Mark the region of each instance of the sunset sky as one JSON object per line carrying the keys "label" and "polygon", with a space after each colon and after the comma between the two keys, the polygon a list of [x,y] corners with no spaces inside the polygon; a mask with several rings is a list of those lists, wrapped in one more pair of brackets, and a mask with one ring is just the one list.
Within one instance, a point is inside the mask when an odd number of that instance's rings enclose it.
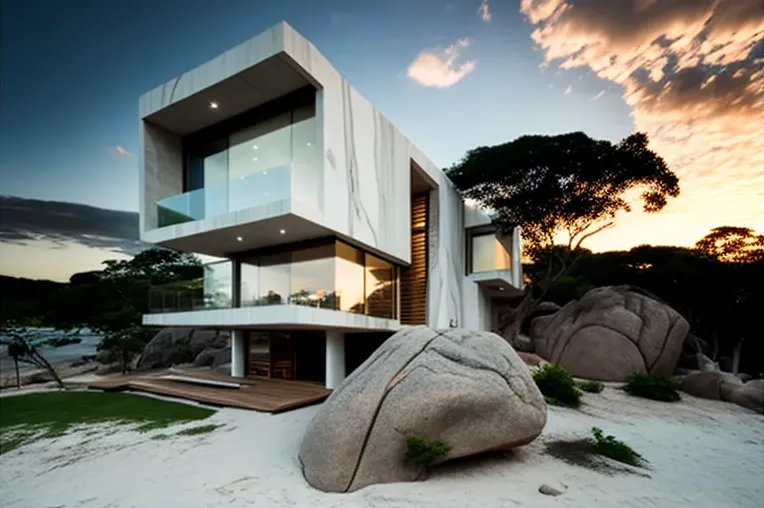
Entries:
{"label": "sunset sky", "polygon": [[620,218],[617,227],[592,238],[586,245],[594,250],[626,249],[639,244],[691,245],[716,225],[747,226],[764,233],[764,14],[760,0],[282,0],[275,2],[246,0],[1,0],[0,5],[0,249],[0,274],[67,281],[71,273],[98,268],[102,260],[137,252],[138,167],[138,98],[142,93],[214,57],[283,20],[313,42],[351,83],[435,162],[445,168],[476,146],[502,143],[523,135],[583,131],[593,137],[616,141],[639,129],[649,134],[651,145],[681,177],[681,196],[656,216],[634,213]]}

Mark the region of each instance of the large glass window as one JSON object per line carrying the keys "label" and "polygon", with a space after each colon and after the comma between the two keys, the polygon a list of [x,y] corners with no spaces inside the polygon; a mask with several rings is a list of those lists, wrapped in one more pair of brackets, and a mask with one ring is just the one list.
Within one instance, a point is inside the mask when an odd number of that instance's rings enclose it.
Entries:
{"label": "large glass window", "polygon": [[365,312],[364,291],[364,280],[365,274],[363,254],[361,251],[341,242],[336,242],[336,289],[339,300],[339,310],[362,314]]}
{"label": "large glass window", "polygon": [[229,260],[205,265],[204,270],[203,284],[204,290],[204,308],[228,308],[232,306],[232,264]]}
{"label": "large glass window", "polygon": [[367,314],[372,316],[391,319],[395,317],[396,283],[396,271],[394,266],[388,262],[369,254],[365,254],[365,266],[366,272],[365,285],[367,308]]}
{"label": "large glass window", "polygon": [[287,303],[290,292],[290,275],[291,253],[284,253],[265,256],[260,258],[259,288],[259,297],[256,303],[258,305],[266,305]]}
{"label": "large glass window", "polygon": [[337,305],[335,292],[334,267],[334,244],[320,247],[292,252],[291,277],[291,290],[289,303],[297,305],[304,305],[335,310]]}
{"label": "large glass window", "polygon": [[240,260],[240,293],[242,306],[286,304],[299,305],[363,314],[392,319],[397,316],[397,268],[391,263],[341,242],[336,241],[317,246],[257,257],[248,257]]}
{"label": "large glass window", "polygon": [[497,239],[494,233],[475,235],[471,237],[471,273],[475,273],[488,271],[505,270],[510,270],[510,258],[509,254],[503,246]]}

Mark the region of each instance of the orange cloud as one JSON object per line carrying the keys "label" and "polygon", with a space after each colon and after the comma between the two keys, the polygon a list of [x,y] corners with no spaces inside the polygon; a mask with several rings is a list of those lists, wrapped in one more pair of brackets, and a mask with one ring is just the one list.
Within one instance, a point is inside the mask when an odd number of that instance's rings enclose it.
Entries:
{"label": "orange cloud", "polygon": [[635,129],[649,133],[652,147],[666,159],[681,178],[682,195],[668,206],[661,226],[651,221],[653,229],[651,243],[693,244],[693,236],[722,224],[734,224],[764,231],[764,41],[764,23],[760,0],[636,0],[632,2],[606,0],[522,0],[520,11],[535,26],[531,37],[544,52],[544,65],[555,64],[564,69],[586,67],[601,78],[622,86],[624,100],[631,108]]}
{"label": "orange cloud", "polygon": [[444,49],[426,50],[421,52],[408,68],[407,73],[409,77],[422,86],[438,88],[448,88],[459,82],[474,70],[475,62],[470,60],[460,64],[456,64],[463,50],[469,46],[469,39],[459,39],[456,43]]}

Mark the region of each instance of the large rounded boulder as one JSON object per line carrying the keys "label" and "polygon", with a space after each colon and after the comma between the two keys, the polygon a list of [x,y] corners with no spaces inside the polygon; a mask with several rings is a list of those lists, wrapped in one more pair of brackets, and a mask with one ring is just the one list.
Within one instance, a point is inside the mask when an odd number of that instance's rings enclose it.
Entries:
{"label": "large rounded boulder", "polygon": [[146,370],[164,368],[179,364],[194,362],[198,355],[206,349],[220,351],[229,344],[230,332],[222,330],[212,330],[178,327],[176,328],[166,328],[159,331],[145,347],[137,363],[137,370]]}
{"label": "large rounded boulder", "polygon": [[407,434],[414,434],[429,441],[443,440],[453,447],[441,461],[493,450],[506,450],[529,443],[541,433],[546,423],[546,405],[527,368],[512,348],[497,334],[456,329],[434,330],[424,327],[411,327],[396,333],[379,348],[336,389],[321,407],[306,431],[299,453],[305,479],[315,488],[329,492],[350,492],[372,484],[414,480],[419,472],[405,461]]}
{"label": "large rounded boulder", "polygon": [[580,299],[569,303],[553,315],[536,318],[531,325],[530,333],[535,352],[544,359],[562,366],[576,377],[604,381],[624,381],[633,373],[646,373],[662,376],[671,376],[676,367],[689,329],[687,321],[672,308],[643,291],[629,286],[610,286],[590,290]]}

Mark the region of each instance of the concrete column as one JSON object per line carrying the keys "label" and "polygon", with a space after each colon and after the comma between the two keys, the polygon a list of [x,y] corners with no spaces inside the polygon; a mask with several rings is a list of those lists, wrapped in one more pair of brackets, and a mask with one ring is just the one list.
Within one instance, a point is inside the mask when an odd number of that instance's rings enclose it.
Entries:
{"label": "concrete column", "polygon": [[521,289],[523,288],[523,280],[522,255],[521,232],[520,227],[515,227],[513,230],[510,256],[511,274],[512,281],[514,286]]}
{"label": "concrete column", "polygon": [[246,372],[246,361],[248,356],[246,349],[247,342],[245,332],[241,330],[233,330],[231,333],[231,377],[244,377]]}
{"label": "concrete column", "polygon": [[340,332],[332,330],[327,330],[326,335],[326,358],[325,363],[326,369],[326,388],[331,389],[335,389],[342,383],[345,378],[345,359],[344,334]]}

